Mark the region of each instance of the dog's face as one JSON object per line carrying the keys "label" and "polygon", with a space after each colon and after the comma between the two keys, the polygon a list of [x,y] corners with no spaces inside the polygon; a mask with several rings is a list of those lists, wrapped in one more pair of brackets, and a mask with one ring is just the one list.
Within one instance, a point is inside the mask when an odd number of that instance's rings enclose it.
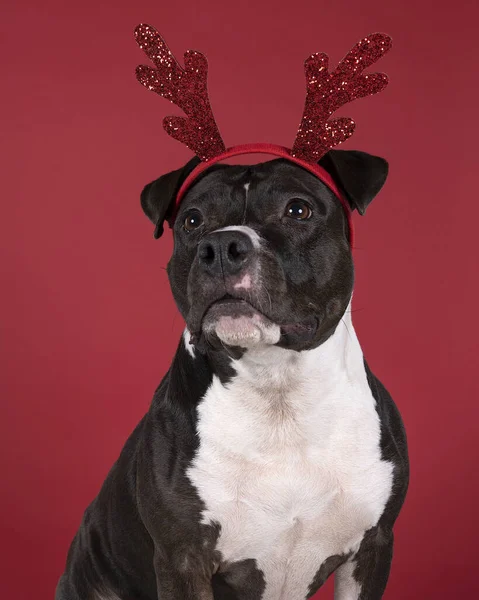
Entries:
{"label": "dog's face", "polygon": [[249,167],[231,166],[217,166],[205,175],[186,195],[174,225],[174,250],[168,269],[172,290],[190,331],[195,336],[204,335],[211,344],[217,339],[228,345],[247,347],[261,343],[272,343],[299,349],[316,344],[328,334],[344,312],[352,291],[353,270],[346,222],[341,204],[318,178],[293,164],[280,160]]}
{"label": "dog's face", "polygon": [[[309,349],[321,344],[333,333],[351,298],[354,275],[347,220],[341,203],[321,181],[300,167],[283,159],[251,166],[216,165],[210,169],[189,189],[182,202],[174,224],[174,251],[168,266],[170,284],[179,309],[195,342],[201,347],[205,345],[249,348],[273,344],[296,350]],[[363,153],[333,151],[321,162],[331,173],[353,207],[363,213],[367,205],[383,184],[387,174],[387,162]],[[194,164],[167,175],[146,187],[142,196],[142,206],[158,227],[170,210],[178,187]]]}

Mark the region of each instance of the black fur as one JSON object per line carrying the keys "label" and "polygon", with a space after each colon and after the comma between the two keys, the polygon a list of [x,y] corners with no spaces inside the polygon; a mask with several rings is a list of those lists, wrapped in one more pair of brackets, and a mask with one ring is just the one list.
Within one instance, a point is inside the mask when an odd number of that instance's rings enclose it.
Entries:
{"label": "black fur", "polygon": [[200,161],[197,157],[193,157],[184,167],[164,175],[152,182],[146,185],[142,191],[140,198],[142,209],[155,226],[154,235],[155,239],[160,238],[163,233],[163,229],[164,222],[170,220],[173,212],[174,200],[183,182]]}
{"label": "black fur", "polygon": [[331,150],[318,162],[331,174],[349,202],[352,209],[356,209],[363,216],[367,207],[372,200],[379,192],[385,183],[388,173],[388,164],[383,158],[371,155],[365,152],[357,151]]}

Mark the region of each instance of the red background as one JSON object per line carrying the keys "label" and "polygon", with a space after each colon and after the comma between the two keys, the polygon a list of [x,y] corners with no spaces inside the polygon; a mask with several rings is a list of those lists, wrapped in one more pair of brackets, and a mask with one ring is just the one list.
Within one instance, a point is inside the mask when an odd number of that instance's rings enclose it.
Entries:
{"label": "red background", "polygon": [[[183,326],[172,300],[164,269],[172,246],[169,232],[159,243],[152,239],[153,228],[140,211],[139,194],[143,184],[187,161],[190,152],[161,131],[161,119],[172,109],[167,102],[142,88],[134,78],[134,67],[145,59],[133,40],[133,26],[144,20],[160,29],[178,56],[188,47],[203,50],[210,58],[210,96],[219,126],[227,145],[258,141],[292,144],[304,102],[303,60],[314,51],[327,51],[335,64],[359,38],[375,30],[392,34],[395,48],[379,65],[392,77],[388,90],[373,98],[357,101],[344,112],[358,121],[357,133],[347,145],[388,157],[392,168],[389,181],[364,218],[357,217],[357,278],[354,320],[366,356],[399,405],[408,430],[412,468],[411,490],[396,529],[396,553],[386,599],[395,600],[471,598],[479,592],[477,573],[477,424],[478,420],[477,325],[477,168],[473,129],[477,129],[477,9],[472,2],[442,3],[418,0],[308,1],[169,2],[73,2],[20,0],[2,8],[2,114],[2,192],[1,397],[0,598],[7,600],[50,600],[84,509],[96,493],[130,431],[147,409],[154,389],[167,368]],[[331,582],[317,597],[331,598]]]}

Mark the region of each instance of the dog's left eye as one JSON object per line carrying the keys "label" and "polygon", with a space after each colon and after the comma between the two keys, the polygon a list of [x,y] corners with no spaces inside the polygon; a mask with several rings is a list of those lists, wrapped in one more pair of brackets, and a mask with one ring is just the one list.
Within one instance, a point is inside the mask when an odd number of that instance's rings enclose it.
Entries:
{"label": "dog's left eye", "polygon": [[298,220],[306,220],[310,218],[312,214],[312,210],[307,203],[303,201],[298,199],[290,202],[287,206],[285,212],[285,216]]}
{"label": "dog's left eye", "polygon": [[201,215],[198,211],[191,211],[187,216],[184,221],[183,226],[186,231],[190,232],[196,229],[203,223],[203,219]]}

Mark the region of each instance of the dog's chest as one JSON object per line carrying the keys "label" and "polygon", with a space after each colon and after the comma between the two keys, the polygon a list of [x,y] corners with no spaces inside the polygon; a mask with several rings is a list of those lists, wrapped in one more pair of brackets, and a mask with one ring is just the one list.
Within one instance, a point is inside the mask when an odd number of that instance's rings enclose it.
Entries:
{"label": "dog's chest", "polygon": [[218,523],[221,527],[217,548],[227,563],[254,558],[267,583],[262,600],[303,600],[318,568],[329,556],[348,553],[357,549],[365,531],[376,524],[383,511],[391,489],[392,465],[381,460],[379,444],[380,426],[373,398],[367,386],[337,386],[322,397],[314,381],[287,389],[270,386],[259,388],[249,382],[239,379],[224,387],[216,379],[200,404],[198,427],[200,447],[188,474],[205,505],[204,523]]}

